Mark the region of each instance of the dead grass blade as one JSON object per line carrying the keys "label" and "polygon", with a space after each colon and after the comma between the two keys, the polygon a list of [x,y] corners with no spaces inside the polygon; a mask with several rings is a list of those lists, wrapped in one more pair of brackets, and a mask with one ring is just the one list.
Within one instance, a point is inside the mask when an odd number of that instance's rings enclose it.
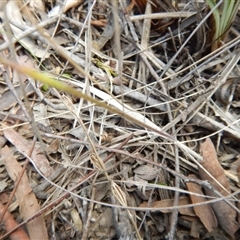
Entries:
{"label": "dead grass blade", "polygon": [[[208,204],[216,205],[220,201],[231,207],[235,213],[240,211],[232,202],[237,201],[239,168],[232,169],[233,164],[240,154],[238,147],[240,139],[240,87],[239,72],[240,14],[237,1],[211,1],[210,9],[207,1],[170,1],[166,0],[102,1],[65,0],[63,4],[58,1],[20,1],[0,1],[0,107],[1,132],[3,141],[0,148],[6,145],[17,150],[30,161],[26,171],[31,171],[33,165],[37,183],[32,188],[37,198],[45,200],[40,210],[21,223],[17,228],[42,215],[52,238],[112,239],[116,238],[129,239],[154,238],[183,239],[182,233],[187,233],[187,238],[209,239],[211,234],[216,231],[223,233],[224,228],[216,224],[212,212],[208,220],[204,210],[210,211]],[[232,192],[212,172],[200,164],[205,161],[199,150],[200,143],[210,136],[216,147],[223,168],[219,175],[230,178]],[[230,26],[228,35],[215,51],[207,55],[211,47],[207,36],[215,31],[208,22],[217,11],[223,15],[235,18],[233,25],[228,21],[220,20],[222,31]],[[3,192],[0,197],[14,196],[17,183],[12,191],[10,178],[0,157],[0,181]],[[187,176],[192,173],[196,174],[197,168],[201,168],[210,180],[200,180]],[[28,146],[32,145],[32,138],[41,143],[42,149],[35,147],[32,155]],[[208,189],[212,196],[195,189],[198,185]],[[12,212],[12,205],[4,207]],[[190,186],[191,191],[186,191],[186,185]],[[182,196],[186,201],[182,206]],[[12,229],[2,238],[11,233]]]}

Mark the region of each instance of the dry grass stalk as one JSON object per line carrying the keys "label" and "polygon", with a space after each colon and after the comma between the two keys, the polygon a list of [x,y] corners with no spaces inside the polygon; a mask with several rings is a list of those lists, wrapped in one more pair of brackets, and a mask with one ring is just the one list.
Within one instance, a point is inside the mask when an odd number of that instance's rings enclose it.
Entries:
{"label": "dry grass stalk", "polygon": [[[239,153],[235,146],[239,141],[239,100],[237,96],[239,89],[238,72],[239,52],[237,48],[239,41],[238,28],[230,29],[229,41],[206,56],[208,45],[200,31],[208,31],[206,24],[211,12],[206,13],[207,3],[178,1],[173,6],[170,1],[134,1],[128,6],[126,1],[103,1],[97,0],[92,3],[79,1],[68,2],[65,6],[56,6],[57,14],[50,19],[46,14],[46,9],[53,10],[53,5],[43,1],[40,8],[34,4],[8,5],[8,9],[14,8],[19,17],[19,23],[3,16],[2,35],[0,48],[2,61],[10,56],[15,60],[1,67],[3,79],[0,83],[0,117],[5,138],[1,147],[8,141],[18,149],[18,161],[22,161],[22,156],[29,158],[21,146],[9,138],[10,128],[15,128],[26,146],[35,135],[42,144],[42,153],[34,152],[31,158],[32,163],[27,169],[30,180],[34,182],[35,188],[44,199],[39,199],[42,209],[33,218],[41,215],[47,223],[53,216],[52,228],[48,228],[49,234],[67,239],[71,237],[100,239],[101,212],[106,213],[105,217],[109,220],[112,215],[107,211],[110,206],[113,214],[118,214],[112,226],[113,232],[109,231],[109,239],[117,235],[117,231],[124,236],[130,235],[137,239],[141,239],[147,236],[168,236],[173,239],[180,234],[182,215],[178,215],[183,195],[189,198],[189,193],[181,182],[192,182],[212,190],[217,197],[212,202],[222,199],[231,206],[234,213],[239,212],[226,197],[221,196],[222,187],[215,189],[211,183],[184,176],[195,172],[203,160],[199,150],[201,141],[211,136],[219,155],[232,155],[229,161],[222,164],[228,169]],[[41,87],[28,77],[17,72],[25,69],[13,63],[24,64],[27,55],[30,66],[45,72],[50,72],[54,78],[66,83],[61,89],[52,89],[48,86]],[[148,216],[135,210],[145,211],[163,209],[163,199],[174,214],[162,211],[157,217],[152,213]],[[235,189],[238,179],[234,172],[223,171],[232,181],[227,196]],[[41,154],[41,161],[51,163],[42,169],[37,160]],[[121,218],[125,218],[130,228],[124,232]],[[17,27],[21,30],[17,41],[16,31],[11,30]],[[29,11],[29,22],[21,16]],[[150,174],[138,172],[142,169],[146,170],[153,169]],[[141,205],[146,199],[152,208]],[[157,223],[158,219],[166,224],[160,228]],[[187,207],[204,203],[187,204]],[[237,79],[231,85],[229,79]],[[26,89],[25,93],[21,95],[21,89]],[[106,187],[105,191],[101,190],[101,186]],[[38,47],[44,51],[35,51]],[[53,170],[59,173],[53,176]],[[206,237],[207,231],[200,237]],[[158,174],[165,174],[164,179]],[[15,99],[9,97],[14,93]],[[60,14],[67,11],[66,15]],[[38,54],[43,54],[40,59]],[[25,37],[25,41],[19,40]],[[45,172],[46,168],[51,172]]]}

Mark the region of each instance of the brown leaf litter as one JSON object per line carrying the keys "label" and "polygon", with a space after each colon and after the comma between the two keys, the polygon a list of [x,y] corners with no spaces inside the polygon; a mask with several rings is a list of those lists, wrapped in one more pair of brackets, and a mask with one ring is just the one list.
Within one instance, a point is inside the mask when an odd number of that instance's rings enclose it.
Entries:
{"label": "brown leaf litter", "polygon": [[[0,65],[0,147],[0,217],[2,221],[0,239],[61,239],[171,239],[238,239],[240,213],[239,206],[240,151],[239,94],[239,13],[235,16],[235,21],[217,44],[210,39],[214,32],[214,22],[207,18],[210,9],[206,1],[148,1],[144,0],[124,1],[59,1],[0,1],[0,16],[1,20],[0,49],[1,59],[8,59],[12,63]],[[118,115],[90,102],[46,85],[40,84],[30,77],[20,73],[13,68],[15,63],[49,74],[54,78],[122,112]]]}

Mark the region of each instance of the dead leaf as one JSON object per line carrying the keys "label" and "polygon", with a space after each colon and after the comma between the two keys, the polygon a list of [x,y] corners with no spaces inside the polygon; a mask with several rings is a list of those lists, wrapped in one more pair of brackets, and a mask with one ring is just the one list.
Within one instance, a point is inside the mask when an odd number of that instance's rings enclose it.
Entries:
{"label": "dead leaf", "polygon": [[[4,216],[3,221],[4,226],[6,231],[8,232],[12,230],[13,229],[18,226],[18,224],[14,219],[12,215],[7,211]],[[20,228],[16,230],[11,234],[10,235],[10,239],[13,240],[30,240],[28,236],[24,231],[24,230]],[[0,214],[2,214],[5,208],[3,204],[0,201]]]}
{"label": "dead leaf", "polygon": [[[16,104],[17,102],[16,98],[14,96],[10,90],[3,92],[0,96],[0,111],[6,110],[10,108]],[[25,83],[25,91],[26,97],[34,92],[34,90],[31,84]],[[24,97],[23,93],[20,86],[16,87],[15,88],[15,92],[16,90],[19,99],[23,99]]]}
{"label": "dead leaf", "polygon": [[9,194],[8,194],[5,192],[4,192],[0,194],[0,202],[3,204],[7,204],[9,200]]}
{"label": "dead leaf", "polygon": [[107,17],[108,20],[103,32],[100,37],[96,40],[94,40],[92,44],[93,48],[94,48],[99,51],[100,50],[101,50],[110,39],[112,39],[114,32],[115,28],[114,27],[113,20],[113,16],[111,12]]}
{"label": "dead leaf", "polygon": [[7,179],[3,179],[5,180],[1,180],[0,183],[0,192],[1,192],[7,187],[8,183],[7,184]]}
{"label": "dead leaf", "polygon": [[[20,213],[24,221],[25,220],[31,217],[40,210],[37,200],[29,184],[28,178],[25,172],[24,173],[16,191],[15,195],[19,204],[20,209]],[[20,173],[21,173],[22,169],[21,165],[18,162],[13,155],[11,150],[6,146],[1,149],[1,154],[4,158],[5,155],[5,165],[8,173],[12,180],[16,182]],[[44,221],[43,216],[40,216],[28,223],[27,222],[27,227],[29,235],[31,239],[48,239],[47,230]]]}
{"label": "dead leaf", "polygon": [[76,7],[82,3],[83,3],[83,0],[66,0],[64,4],[63,12],[65,13],[65,12],[74,7]]}
{"label": "dead leaf", "polygon": [[139,178],[146,180],[152,180],[157,177],[158,172],[159,174],[159,169],[157,169],[151,166],[147,165],[142,165],[137,168],[135,169],[134,170],[133,172],[138,175]]}
{"label": "dead leaf", "polygon": [[[214,146],[210,138],[207,138],[205,142],[201,144],[200,148],[203,159],[201,163],[204,169],[205,169],[222,185],[230,192],[230,185],[222,167],[221,166],[218,160],[216,151]],[[223,229],[234,239],[234,233],[239,229],[235,220],[236,216],[236,211],[225,202],[223,201],[219,201],[212,204],[212,207],[216,215],[218,222]],[[199,174],[203,180],[208,180],[214,187],[217,190],[224,196],[226,196],[229,194],[225,190],[221,188],[217,182],[212,179],[203,169],[199,168]],[[216,197],[216,196],[211,190],[205,189],[208,195]]]}
{"label": "dead leaf", "polygon": [[192,221],[191,226],[190,236],[191,236],[195,239],[199,239],[200,237],[200,231],[201,233],[204,227],[201,222],[197,219],[196,221]]}
{"label": "dead leaf", "polygon": [[[47,58],[51,55],[43,48],[37,46],[33,40],[29,37],[25,37],[25,38],[18,40],[21,45],[29,51],[32,55],[42,59]],[[22,15],[18,6],[17,1],[8,1],[6,5],[6,12],[7,18],[23,26],[26,26],[26,24],[23,20]],[[14,37],[18,39],[18,38],[23,32],[24,31],[17,27],[12,24],[10,24],[11,29],[13,33]]]}
{"label": "dead leaf", "polygon": [[102,201],[102,200],[106,195],[110,187],[109,183],[99,183],[101,184],[97,184],[96,187],[95,200],[98,201]]}
{"label": "dead leaf", "polygon": [[[193,207],[194,211],[201,221],[208,231],[209,232],[210,232],[214,229],[212,228],[216,228],[218,224],[217,221],[216,217],[210,205],[208,204],[202,204],[204,205],[194,206]],[[186,184],[189,191],[195,193],[204,195],[201,189],[201,186],[197,184],[189,182],[186,183]],[[193,204],[195,203],[199,203],[204,202],[207,200],[203,197],[201,196],[191,195],[190,193],[190,198]],[[190,178],[197,179],[195,175],[193,174],[192,174],[188,176]]]}
{"label": "dead leaf", "polygon": [[44,1],[38,0],[39,1],[34,0],[30,0],[29,2],[29,6],[35,10],[35,11],[38,10],[42,10],[40,11],[45,12],[45,6],[43,2]]}
{"label": "dead leaf", "polygon": [[[231,96],[231,92],[235,91],[236,85],[237,80],[238,82],[238,78],[230,78],[222,85],[221,85],[215,93],[216,98],[221,102],[227,105],[228,104],[232,101]],[[233,89],[234,87],[234,91]],[[226,113],[227,115],[227,112]]]}
{"label": "dead leaf", "polygon": [[54,139],[56,140],[53,140],[51,144],[47,147],[46,151],[48,154],[57,153],[58,150],[60,146],[60,140],[58,139]]}
{"label": "dead leaf", "polygon": [[105,27],[107,23],[107,20],[103,19],[101,20],[91,20],[91,25],[99,27]]}
{"label": "dead leaf", "polygon": [[73,225],[79,232],[82,232],[83,230],[83,224],[81,219],[79,215],[79,212],[75,209],[77,208],[74,208],[72,204],[69,200],[65,200],[64,203],[64,207],[65,205],[66,209],[70,210],[70,214],[72,219]]}
{"label": "dead leaf", "polygon": [[[112,210],[111,208],[103,208],[102,211],[103,211],[100,216],[98,221],[96,221],[94,229],[97,235],[97,239],[106,239],[106,233],[108,233],[108,239],[110,239],[114,238],[115,235],[116,237],[116,231],[114,227],[113,215]],[[100,215],[98,213],[97,214],[95,209],[93,212],[93,216],[94,216],[94,214]]]}
{"label": "dead leaf", "polygon": [[[16,130],[10,129],[5,129],[4,131],[3,129],[4,135],[15,147],[16,147],[18,151],[24,155],[25,157],[29,157],[28,155],[30,151],[32,144],[15,131]],[[54,170],[53,170],[48,161],[48,160],[42,152],[41,154],[42,151],[36,147],[35,147],[32,152],[31,158],[36,166],[41,172],[44,176],[48,177],[52,174]]]}
{"label": "dead leaf", "polygon": [[[165,200],[157,201],[156,201],[149,205],[149,203],[148,202],[144,202],[138,207],[150,207],[153,209],[151,210],[152,212],[156,211],[160,211],[163,213],[171,213],[172,211],[171,207],[173,207],[174,200],[172,199],[163,199]],[[185,208],[179,208],[179,212],[184,215],[192,216],[196,216],[196,214],[194,212],[192,207],[187,207]],[[183,198],[179,198],[179,206],[182,206],[191,204],[190,199],[187,197],[181,197]],[[170,208],[168,209],[163,209],[165,208]]]}

